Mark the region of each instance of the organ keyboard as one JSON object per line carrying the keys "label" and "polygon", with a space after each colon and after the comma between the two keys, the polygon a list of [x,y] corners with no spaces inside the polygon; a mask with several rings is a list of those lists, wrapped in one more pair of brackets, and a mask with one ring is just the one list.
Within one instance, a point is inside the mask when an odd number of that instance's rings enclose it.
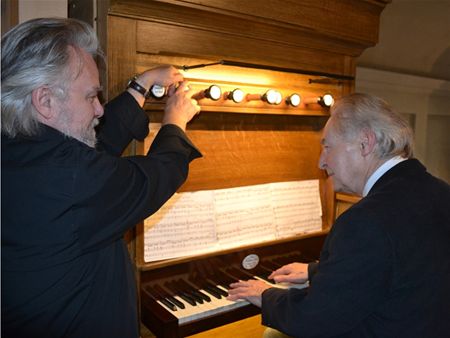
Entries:
{"label": "organ keyboard", "polygon": [[178,324],[185,324],[203,318],[229,311],[250,304],[247,300],[230,301],[226,299],[229,284],[240,279],[258,279],[265,282],[272,287],[285,288],[291,287],[302,288],[306,288],[308,283],[293,285],[282,283],[277,284],[267,278],[271,271],[262,272],[265,268],[257,270],[262,273],[250,274],[244,271],[240,271],[236,269],[229,271],[232,275],[226,275],[218,273],[210,279],[199,280],[195,281],[181,278],[166,281],[162,283],[158,282],[153,285],[144,285],[143,291],[167,310],[169,310],[178,320]]}
{"label": "organ keyboard", "polygon": [[[229,284],[239,280],[254,278],[262,280],[274,287],[290,287],[285,284],[275,285],[268,277],[272,271],[286,264],[293,262],[309,262],[317,259],[326,233],[322,233],[288,242],[281,242],[263,246],[237,250],[231,252],[193,260],[171,266],[144,272],[141,276],[141,295],[143,323],[148,327],[159,337],[180,337],[190,335],[213,327],[231,322],[259,313],[260,309],[243,300],[235,301],[226,300]],[[260,259],[257,265],[249,269],[245,269],[242,264],[243,260],[250,255],[256,255]],[[307,283],[295,287],[308,287]]]}
{"label": "organ keyboard", "polygon": [[[189,299],[186,291],[174,291],[174,295],[166,294],[165,296],[149,286],[144,288],[144,291],[151,297],[158,300],[159,304],[169,310],[177,318],[180,325],[217,314],[232,310],[250,304],[246,301],[230,301],[226,299],[226,289],[222,288],[219,284],[215,288],[224,292],[225,294],[216,296],[212,293],[203,289],[196,289],[188,293],[192,295],[193,298]],[[200,293],[209,298],[207,299],[195,299],[195,293]]]}

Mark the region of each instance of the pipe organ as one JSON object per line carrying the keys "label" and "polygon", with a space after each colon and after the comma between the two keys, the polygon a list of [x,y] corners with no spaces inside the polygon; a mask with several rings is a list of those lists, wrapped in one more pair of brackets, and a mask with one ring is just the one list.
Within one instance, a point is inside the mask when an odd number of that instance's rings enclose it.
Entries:
{"label": "pipe organ", "polygon": [[[156,0],[152,1],[112,0],[108,6],[106,18],[107,88],[109,98],[122,92],[130,78],[146,69],[167,63],[178,67],[196,93],[202,112],[188,125],[187,134],[205,156],[191,164],[188,180],[179,190],[179,194],[207,192],[214,194],[222,190],[284,183],[313,181],[317,183],[317,195],[320,202],[319,227],[313,231],[292,233],[288,236],[247,242],[241,245],[209,250],[163,259],[149,261],[145,259],[146,233],[145,221],[138,225],[130,238],[130,250],[135,260],[140,302],[141,321],[159,337],[177,337],[186,336],[257,314],[260,310],[244,302],[231,303],[225,300],[226,286],[235,279],[267,275],[272,269],[292,261],[307,261],[317,259],[325,236],[332,224],[341,199],[346,203],[350,200],[334,194],[331,183],[318,167],[321,131],[328,117],[333,100],[354,90],[355,59],[366,48],[377,43],[379,17],[388,0],[348,0],[336,1],[314,0],[285,1],[281,0],[244,1],[230,0]],[[153,95],[146,101],[145,108],[150,116],[152,130],[156,130],[161,119],[165,100],[165,88],[153,88]],[[144,142],[134,144],[129,151],[137,154],[145,152],[155,135],[153,131]],[[196,232],[195,220],[190,231]]]}

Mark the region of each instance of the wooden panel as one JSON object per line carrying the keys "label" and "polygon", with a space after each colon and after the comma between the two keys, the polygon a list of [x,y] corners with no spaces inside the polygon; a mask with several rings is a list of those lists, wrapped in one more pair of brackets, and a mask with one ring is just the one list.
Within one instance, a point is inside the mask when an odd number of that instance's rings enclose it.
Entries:
{"label": "wooden panel", "polygon": [[114,97],[123,91],[126,86],[127,82],[131,75],[134,75],[136,67],[136,22],[137,21],[118,17],[108,17],[108,31],[107,64],[108,76],[107,90],[108,95],[107,99]]}
{"label": "wooden panel", "polygon": [[[320,178],[325,179],[324,171],[318,169],[321,130],[327,118],[292,116],[246,115],[238,115],[211,113],[202,113],[188,126],[187,133],[189,137],[201,150],[204,156],[191,163],[189,178],[180,191],[191,191],[227,188],[237,186],[296,180],[303,180]],[[141,146],[139,152],[145,153],[153,140],[154,130]]]}
{"label": "wooden panel", "polygon": [[388,1],[380,0],[343,0],[337,1],[315,0],[290,1],[285,0],[243,1],[238,0],[188,1],[171,0],[151,1],[123,0],[113,0],[110,9],[111,14],[175,24],[179,26],[191,27],[238,36],[245,36],[257,39],[264,39],[283,43],[328,51],[334,51],[340,54],[356,56],[369,46],[373,46],[378,41],[378,25],[380,12]]}
{"label": "wooden panel", "polygon": [[387,1],[365,1],[343,0],[336,1],[316,0],[270,0],[262,2],[258,1],[224,0],[210,0],[206,1],[198,0],[158,0],[164,2],[188,5],[210,11],[231,12],[241,16],[246,15],[263,19],[267,22],[287,23],[315,31],[319,30],[335,39],[340,38],[350,40],[357,40],[372,43],[377,40],[378,32],[378,21],[379,15]]}
{"label": "wooden panel", "polygon": [[319,135],[315,133],[301,133],[293,131],[201,131],[188,131],[188,135],[202,150],[204,157],[192,163],[190,177],[181,190],[188,191],[203,189],[216,189],[273,182],[314,179],[322,175],[317,166],[319,151]]}
{"label": "wooden panel", "polygon": [[358,196],[341,193],[336,193],[336,201],[335,218],[339,217],[339,216],[354,204],[358,202],[358,201],[362,198]]}
{"label": "wooden panel", "polygon": [[224,59],[245,61],[258,64],[280,66],[304,70],[346,75],[354,74],[354,68],[346,69],[346,60],[344,55],[297,46],[287,46],[279,41],[270,41],[248,37],[230,35],[219,32],[204,31],[193,28],[175,26],[166,24],[150,23],[143,21],[139,21],[137,39],[137,49],[142,52],[167,55],[189,55],[193,57],[200,56],[214,60]]}
{"label": "wooden panel", "polygon": [[3,0],[5,1],[1,1],[1,34],[2,36],[8,31],[16,25],[18,24],[18,0]]}
{"label": "wooden panel", "polygon": [[[196,334],[188,336],[187,338],[208,338],[212,337],[217,338],[225,338],[236,337],[239,332],[239,338],[249,338],[262,337],[266,327],[261,324],[261,315],[257,315],[252,317],[251,317],[212,329]],[[152,332],[147,329],[144,325],[141,325],[141,338],[154,338],[155,336]]]}
{"label": "wooden panel", "polygon": [[262,337],[265,330],[265,326],[261,325],[261,315],[257,315],[231,324],[226,325],[213,329],[187,337],[190,338],[224,338],[237,337],[237,332],[240,338],[247,338]]}

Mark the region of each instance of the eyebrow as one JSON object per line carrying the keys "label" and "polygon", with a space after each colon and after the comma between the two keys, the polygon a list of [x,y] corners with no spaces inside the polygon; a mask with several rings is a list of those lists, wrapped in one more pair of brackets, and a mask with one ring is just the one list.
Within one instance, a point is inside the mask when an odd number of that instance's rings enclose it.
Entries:
{"label": "eyebrow", "polygon": [[95,94],[97,95],[98,93],[103,91],[103,86],[97,86],[95,87],[94,87],[89,90],[88,89],[87,96],[93,95],[91,94]]}

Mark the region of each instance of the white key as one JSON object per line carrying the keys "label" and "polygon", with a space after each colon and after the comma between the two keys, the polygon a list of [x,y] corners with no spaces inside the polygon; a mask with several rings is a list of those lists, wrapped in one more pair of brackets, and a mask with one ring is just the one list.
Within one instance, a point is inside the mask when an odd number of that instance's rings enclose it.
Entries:
{"label": "white key", "polygon": [[[177,307],[177,311],[172,311],[159,301],[157,302],[162,306],[170,311],[174,316],[178,318],[179,324],[189,323],[189,322],[234,309],[250,304],[250,303],[244,300],[233,301],[227,300],[223,295],[220,300],[214,297],[215,296],[210,296],[212,302],[206,302],[205,300],[203,304],[198,304],[194,306],[188,303],[176,295],[175,298],[181,302],[185,305],[185,309],[181,309]],[[208,295],[210,294],[207,291],[203,290],[199,290]],[[218,286],[220,288],[224,290],[222,287]]]}

